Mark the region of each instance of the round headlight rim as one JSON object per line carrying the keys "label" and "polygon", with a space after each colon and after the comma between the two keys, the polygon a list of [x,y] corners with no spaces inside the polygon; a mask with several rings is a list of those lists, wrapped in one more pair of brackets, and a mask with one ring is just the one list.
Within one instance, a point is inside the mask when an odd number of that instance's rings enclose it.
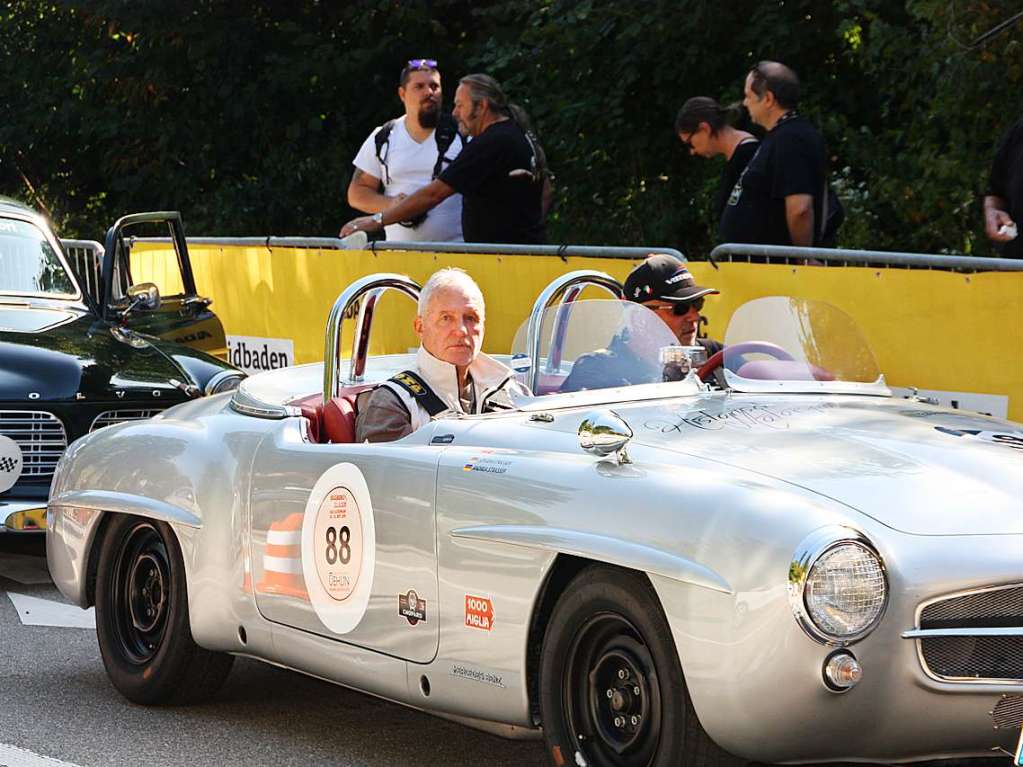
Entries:
{"label": "round headlight rim", "polygon": [[[814,531],[799,544],[790,566],[788,583],[790,603],[797,622],[806,634],[816,641],[829,647],[840,648],[851,646],[869,635],[880,623],[886,612],[890,597],[890,587],[885,563],[876,546],[860,531],[848,527],[832,526]],[[813,620],[805,603],[806,587],[810,572],[819,560],[826,554],[836,548],[847,544],[858,545],[876,559],[884,582],[884,599],[876,617],[866,626],[855,634],[836,636],[824,630]]]}
{"label": "round headlight rim", "polygon": [[[205,396],[209,396],[236,390],[242,381],[247,377],[245,373],[238,370],[231,369],[218,372],[207,382],[203,390]],[[226,383],[236,379],[237,383],[232,389],[224,389],[220,388]]]}

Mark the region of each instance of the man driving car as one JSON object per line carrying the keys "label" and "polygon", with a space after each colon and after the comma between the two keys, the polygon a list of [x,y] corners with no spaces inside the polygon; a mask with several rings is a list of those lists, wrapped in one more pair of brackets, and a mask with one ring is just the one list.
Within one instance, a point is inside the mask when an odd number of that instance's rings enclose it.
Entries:
{"label": "man driving car", "polygon": [[373,390],[364,407],[360,407],[356,422],[356,441],[382,442],[400,439],[426,424],[442,413],[450,412],[476,414],[511,408],[509,393],[514,388],[526,392],[513,378],[509,368],[480,351],[484,334],[485,308],[482,294],[478,286],[466,272],[457,268],[445,268],[433,274],[421,289],[414,328],[421,341],[414,367],[395,376]]}
{"label": "man driving car", "polygon": [[[624,286],[625,299],[650,308],[671,331],[681,346],[703,346],[708,357],[723,348],[719,342],[698,336],[700,313],[706,295],[719,294],[717,289],[699,286],[682,261],[668,254],[651,254],[627,276]],[[661,380],[661,368],[650,353],[638,354],[637,345],[643,342],[642,330],[626,327],[613,337],[607,348],[582,355],[575,362],[571,372],[559,390],[565,392],[648,383]]]}

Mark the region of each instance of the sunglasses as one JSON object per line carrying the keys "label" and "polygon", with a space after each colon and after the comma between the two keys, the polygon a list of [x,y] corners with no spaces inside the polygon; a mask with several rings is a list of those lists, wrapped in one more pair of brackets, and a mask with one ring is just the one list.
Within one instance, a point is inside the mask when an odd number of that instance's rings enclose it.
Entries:
{"label": "sunglasses", "polygon": [[685,147],[691,152],[695,151],[693,144],[691,143],[692,133],[688,139],[684,138],[679,133],[679,138],[684,147]]}
{"label": "sunglasses", "polygon": [[426,69],[434,70],[438,68],[438,64],[436,60],[433,59],[419,58],[417,59],[410,59],[407,63],[407,69],[411,71]]}
{"label": "sunglasses", "polygon": [[654,311],[665,310],[670,308],[673,315],[678,316],[685,316],[694,308],[699,312],[704,308],[704,297],[699,297],[690,301],[674,303],[670,306],[658,306]]}

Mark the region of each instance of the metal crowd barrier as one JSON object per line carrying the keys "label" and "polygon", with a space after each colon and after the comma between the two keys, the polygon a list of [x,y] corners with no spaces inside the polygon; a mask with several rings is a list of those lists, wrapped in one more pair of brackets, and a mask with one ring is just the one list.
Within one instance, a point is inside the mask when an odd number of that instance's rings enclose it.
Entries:
{"label": "metal crowd barrier", "polygon": [[86,240],[62,239],[61,241],[71,266],[78,277],[84,290],[94,299],[98,301],[101,282],[101,271],[104,249],[98,241]]}
{"label": "metal crowd barrier", "polygon": [[1023,261],[1011,259],[976,257],[961,255],[942,255],[901,252],[763,245],[728,243],[716,246],[707,257],[710,262],[750,262],[754,259],[769,263],[800,263],[818,261],[824,266],[854,266],[929,269],[970,272],[997,271],[1023,271]]}

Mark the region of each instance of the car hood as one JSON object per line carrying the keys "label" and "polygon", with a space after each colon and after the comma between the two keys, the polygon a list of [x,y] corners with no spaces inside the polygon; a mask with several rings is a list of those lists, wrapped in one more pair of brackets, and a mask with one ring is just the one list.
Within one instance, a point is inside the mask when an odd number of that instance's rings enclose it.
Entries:
{"label": "car hood", "polygon": [[126,334],[99,320],[85,310],[0,306],[0,401],[63,401],[67,400],[112,401],[160,399],[169,403],[185,398],[183,392],[168,380],[174,379],[186,382],[190,380],[174,362],[149,340],[134,334]]}
{"label": "car hood", "polygon": [[634,442],[714,460],[786,481],[853,507],[893,529],[918,535],[1023,534],[1023,426],[973,413],[936,407],[909,400],[854,396],[781,396],[732,394],[706,397],[674,405],[614,407],[635,431]]}

